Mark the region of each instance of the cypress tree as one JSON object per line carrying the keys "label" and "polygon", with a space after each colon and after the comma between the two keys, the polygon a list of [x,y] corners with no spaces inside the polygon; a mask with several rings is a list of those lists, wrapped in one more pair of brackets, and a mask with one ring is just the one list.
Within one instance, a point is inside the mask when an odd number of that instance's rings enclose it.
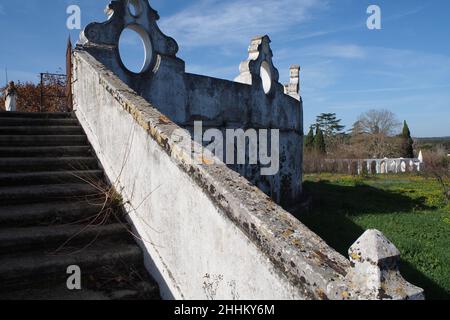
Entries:
{"label": "cypress tree", "polygon": [[402,137],[403,140],[402,145],[402,157],[405,158],[414,158],[414,150],[413,148],[414,142],[411,136],[410,130],[406,121],[404,121],[404,125],[401,137]]}
{"label": "cypress tree", "polygon": [[313,127],[311,127],[309,132],[307,136],[306,135],[305,144],[305,149],[308,150],[312,150],[314,147],[314,139],[315,139]]}
{"label": "cypress tree", "polygon": [[315,150],[321,154],[326,154],[326,148],[323,131],[322,130],[318,128],[317,131],[314,143],[315,149]]}

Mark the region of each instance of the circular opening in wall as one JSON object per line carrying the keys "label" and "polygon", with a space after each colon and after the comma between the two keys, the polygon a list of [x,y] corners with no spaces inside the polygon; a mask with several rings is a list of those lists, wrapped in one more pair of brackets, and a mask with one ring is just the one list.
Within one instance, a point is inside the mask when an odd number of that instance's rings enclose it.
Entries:
{"label": "circular opening in wall", "polygon": [[137,0],[129,0],[128,3],[128,9],[130,13],[133,17],[136,17],[140,15],[142,10],[140,2]]}
{"label": "circular opening in wall", "polygon": [[147,71],[152,61],[153,55],[153,50],[151,41],[147,33],[141,28],[135,25],[131,25],[124,29],[120,37],[119,44],[119,50],[120,58],[124,66],[130,71],[134,73],[141,73]]}
{"label": "circular opening in wall", "polygon": [[263,88],[265,93],[268,94],[270,93],[272,86],[272,76],[269,64],[265,61],[263,61],[261,65],[260,71],[260,75],[262,80]]}

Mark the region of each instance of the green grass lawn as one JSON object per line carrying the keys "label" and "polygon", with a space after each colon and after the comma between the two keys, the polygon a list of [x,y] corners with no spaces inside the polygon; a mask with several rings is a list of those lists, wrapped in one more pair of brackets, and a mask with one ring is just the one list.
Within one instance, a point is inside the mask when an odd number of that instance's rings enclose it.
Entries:
{"label": "green grass lawn", "polygon": [[401,273],[408,281],[425,289],[427,299],[450,299],[450,207],[446,203],[438,184],[433,180],[411,175],[383,176],[365,178],[340,175],[323,174],[319,175],[306,175],[305,180],[305,191],[313,197],[313,207],[310,213],[297,216],[300,220],[318,234],[331,246],[346,256],[348,249],[365,230],[374,228],[383,232],[398,248],[402,254]]}

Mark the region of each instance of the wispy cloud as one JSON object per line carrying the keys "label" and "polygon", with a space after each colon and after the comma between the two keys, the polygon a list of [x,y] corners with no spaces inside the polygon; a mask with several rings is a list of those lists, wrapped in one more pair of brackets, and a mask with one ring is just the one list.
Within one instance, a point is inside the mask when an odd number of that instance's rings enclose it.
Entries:
{"label": "wispy cloud", "polygon": [[5,10],[3,5],[1,3],[0,6],[0,15],[4,15],[5,14]]}
{"label": "wispy cloud", "polygon": [[425,5],[407,10],[403,12],[389,16],[384,19],[387,21],[394,21],[399,20],[412,15],[419,13],[429,6],[429,4],[428,4],[426,5]]}
{"label": "wispy cloud", "polygon": [[[447,84],[450,78],[450,56],[443,54],[438,54],[404,49],[370,46],[363,46],[356,44],[334,43],[324,43],[324,44],[288,49],[284,49],[276,51],[276,57],[281,65],[285,65],[292,61],[293,57],[298,60],[298,63],[306,67],[311,64],[322,59],[332,61],[339,66],[346,75],[352,74],[353,79],[363,75],[367,77],[388,80],[396,83],[396,88],[403,84],[405,87],[432,86],[438,86],[442,84]],[[360,68],[361,64],[365,64],[365,68]],[[359,68],[354,68],[356,64]]]}
{"label": "wispy cloud", "polygon": [[351,93],[376,93],[399,92],[406,92],[410,91],[417,92],[422,92],[435,89],[439,89],[450,88],[450,85],[428,85],[430,86],[426,86],[404,87],[395,87],[375,88],[371,89],[351,90],[328,91],[328,93],[350,94]]}
{"label": "wispy cloud", "polygon": [[243,1],[233,0],[229,1],[215,0],[201,0],[172,16],[162,20],[161,26],[164,31],[177,39],[182,45],[191,47],[196,46],[228,45],[238,43],[248,43],[250,37],[263,34],[272,34],[288,30],[294,26],[312,19],[313,11],[327,8],[327,0],[251,0]]}
{"label": "wispy cloud", "polygon": [[[355,23],[333,28],[332,29],[324,30],[312,31],[304,33],[298,33],[300,34],[290,36],[290,40],[296,39],[297,40],[303,40],[327,36],[335,34],[340,33],[361,29],[366,29],[366,20],[362,19]],[[383,18],[383,22],[391,22],[399,20],[419,13],[429,6],[425,5],[423,6],[417,7],[406,11],[384,17]]]}

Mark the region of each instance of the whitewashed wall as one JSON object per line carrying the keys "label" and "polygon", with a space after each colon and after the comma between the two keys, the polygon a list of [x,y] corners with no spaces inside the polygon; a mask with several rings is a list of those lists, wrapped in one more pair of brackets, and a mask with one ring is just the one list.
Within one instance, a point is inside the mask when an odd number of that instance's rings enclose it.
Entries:
{"label": "whitewashed wall", "polygon": [[268,196],[223,164],[209,165],[205,162],[201,165],[189,163],[187,152],[173,133],[180,128],[134,92],[87,52],[78,49],[74,54],[73,79],[74,109],[109,179],[122,195],[146,256],[146,265],[160,286],[163,298],[173,299],[343,299],[364,297],[366,288],[349,282],[346,278],[352,269],[348,260],[333,250],[321,239],[288,213],[275,204]]}

